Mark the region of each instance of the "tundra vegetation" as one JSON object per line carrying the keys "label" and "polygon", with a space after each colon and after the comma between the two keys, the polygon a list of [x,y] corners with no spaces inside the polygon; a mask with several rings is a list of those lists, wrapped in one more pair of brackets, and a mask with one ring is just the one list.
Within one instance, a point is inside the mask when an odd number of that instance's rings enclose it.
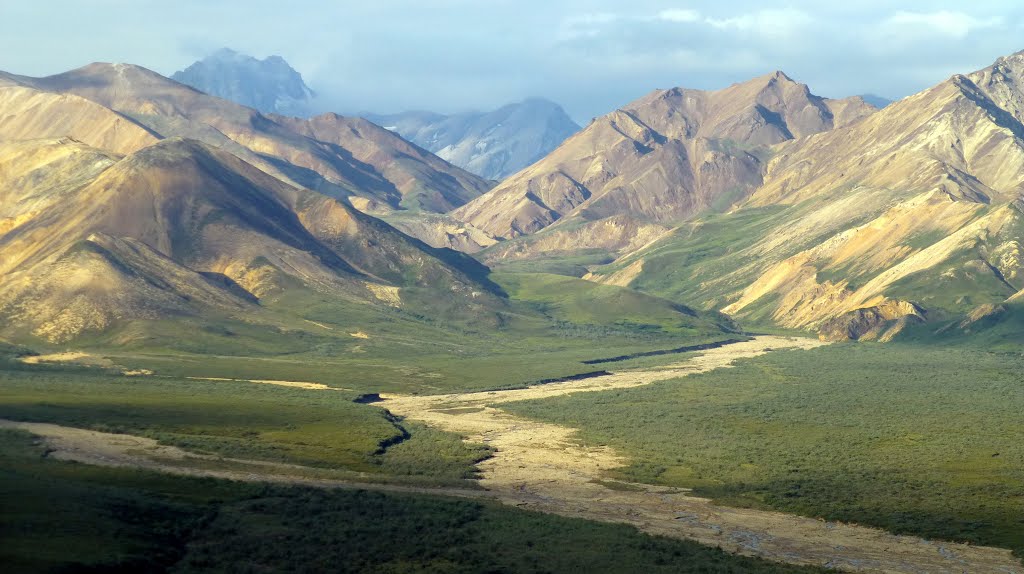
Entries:
{"label": "tundra vegetation", "polygon": [[815,569],[786,566],[737,556],[694,543],[644,535],[629,527],[571,519],[503,507],[498,504],[419,495],[387,494],[361,490],[324,490],[180,477],[131,469],[98,467],[46,459],[44,448],[25,432],[0,430],[0,559],[8,572],[308,572],[328,570],[338,572],[617,572],[638,569],[648,572],[788,574],[819,572]]}
{"label": "tundra vegetation", "polygon": [[633,389],[589,393],[502,405],[510,413],[581,429],[578,438],[587,445],[609,445],[630,458],[630,464],[613,472],[611,478],[692,488],[696,493],[730,505],[785,511],[824,519],[876,526],[895,532],[1009,548],[1024,553],[1024,431],[1020,414],[1024,409],[1024,358],[1016,353],[994,353],[975,348],[862,343],[833,345],[807,351],[782,351],[743,361],[735,367]]}

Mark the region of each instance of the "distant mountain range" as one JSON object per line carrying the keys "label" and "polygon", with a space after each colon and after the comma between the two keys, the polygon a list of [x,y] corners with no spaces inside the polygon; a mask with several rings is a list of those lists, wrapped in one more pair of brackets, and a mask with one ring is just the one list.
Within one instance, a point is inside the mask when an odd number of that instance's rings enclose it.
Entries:
{"label": "distant mountain range", "polygon": [[892,104],[894,100],[873,94],[862,94],[860,97],[865,101],[870,104],[880,109]]}
{"label": "distant mountain range", "polygon": [[[447,115],[418,111],[387,115],[364,113],[363,117],[396,133],[458,167],[490,180],[500,180],[522,169],[543,157],[580,129],[557,104],[540,98],[533,98],[488,112]],[[266,113],[303,117],[312,114],[314,93],[305,83],[301,75],[278,55],[261,60],[224,48],[172,75],[173,79],[208,94],[230,100]]]}
{"label": "distant mountain range", "polygon": [[233,101],[266,113],[273,113],[296,116],[307,116],[312,110],[311,101],[315,94],[305,83],[301,75],[279,56],[271,56],[261,60],[224,48],[194,63],[184,70],[174,73],[170,78],[209,94]]}
{"label": "distant mountain range", "polygon": [[556,103],[540,98],[532,98],[489,112],[446,115],[417,111],[388,115],[364,114],[366,118],[398,133],[407,139],[460,167],[488,179],[497,180],[503,179],[539,160],[580,129]]}

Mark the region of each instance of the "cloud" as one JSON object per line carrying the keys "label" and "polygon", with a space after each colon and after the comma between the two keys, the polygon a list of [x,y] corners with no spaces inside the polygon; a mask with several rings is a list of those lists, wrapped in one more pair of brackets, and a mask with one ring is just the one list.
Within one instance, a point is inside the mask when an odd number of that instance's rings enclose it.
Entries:
{"label": "cloud", "polygon": [[559,36],[563,40],[581,37],[592,37],[600,34],[605,26],[621,19],[620,15],[609,12],[597,12],[595,13],[586,13],[573,15],[563,19]]}
{"label": "cloud", "polygon": [[962,39],[977,30],[1002,26],[1003,21],[1001,17],[978,18],[956,11],[941,10],[927,13],[918,12],[898,11],[883,21],[882,26],[892,33],[911,32],[926,30],[957,39]]}
{"label": "cloud", "polygon": [[696,22],[701,20],[701,13],[698,11],[690,9],[667,9],[659,12],[657,16],[658,19],[669,22],[686,23]]}
{"label": "cloud", "polygon": [[714,90],[779,68],[817,93],[834,98],[868,91],[895,98],[923,89],[957,72],[967,72],[988,65],[998,57],[1024,48],[1024,6],[1017,0],[934,0],[896,3],[889,0],[830,2],[811,0],[632,0],[626,5],[620,0],[415,0],[304,2],[282,3],[278,0],[249,0],[242,19],[237,0],[50,0],[33,3],[0,0],[0,70],[41,76],[67,70],[95,60],[135,62],[168,75],[218,47],[228,46],[258,57],[281,54],[337,112],[427,109],[448,113],[473,109],[490,109],[532,95],[546,96],[559,102],[579,121],[608,112],[654,89],[679,86]]}
{"label": "cloud", "polygon": [[753,33],[764,37],[775,38],[787,37],[796,34],[814,22],[814,17],[802,10],[791,8],[784,9],[766,9],[724,18],[707,18],[706,22],[713,27],[720,30],[734,30]]}

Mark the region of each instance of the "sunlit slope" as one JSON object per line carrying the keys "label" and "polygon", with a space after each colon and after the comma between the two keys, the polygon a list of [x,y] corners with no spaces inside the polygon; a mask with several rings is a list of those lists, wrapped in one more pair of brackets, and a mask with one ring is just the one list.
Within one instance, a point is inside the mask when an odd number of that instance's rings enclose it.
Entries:
{"label": "sunlit slope", "polygon": [[482,265],[460,254],[435,250],[334,199],[289,186],[228,153],[196,141],[172,138],[122,157],[70,140],[40,140],[0,144],[0,173],[4,174],[3,233],[0,237],[0,312],[6,317],[5,332],[32,335],[53,342],[70,340],[86,332],[100,332],[129,320],[214,314],[245,321],[267,321],[275,300],[294,290],[324,294],[341,304],[402,309],[404,288],[426,302],[443,294],[463,298],[466,316],[502,304]]}
{"label": "sunlit slope", "polygon": [[740,319],[815,330],[828,338],[891,338],[911,323],[927,322],[934,330],[961,329],[986,316],[1022,289],[1022,194],[1024,178],[1024,114],[1021,107],[1024,55],[1016,54],[970,76],[958,76],[851,125],[784,144],[768,166],[763,185],[732,213],[681,226],[666,238],[593,274],[596,280],[626,284],[729,313]]}
{"label": "sunlit slope", "polygon": [[491,252],[488,261],[529,258],[566,250],[566,244],[618,253],[638,248],[629,229],[649,238],[674,223],[708,211],[720,211],[750,195],[761,183],[765,164],[775,144],[847,124],[875,111],[859,99],[836,101],[821,98],[779,71],[713,92],[678,88],[659,90],[593,122],[537,163],[508,178],[488,193],[453,212],[454,216],[496,237],[512,239],[547,230],[544,239],[520,239]]}

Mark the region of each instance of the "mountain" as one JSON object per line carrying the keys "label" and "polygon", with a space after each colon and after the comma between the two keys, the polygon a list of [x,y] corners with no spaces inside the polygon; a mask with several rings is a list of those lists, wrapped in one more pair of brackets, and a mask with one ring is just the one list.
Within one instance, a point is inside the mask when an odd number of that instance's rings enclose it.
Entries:
{"label": "mountain", "polygon": [[[380,213],[438,245],[457,244],[468,251],[492,244],[495,239],[442,213],[486,191],[489,184],[366,120],[329,114],[305,119],[263,113],[201,92],[140,67],[123,64],[94,64],[55,76],[35,78],[0,73],[0,337],[44,347],[69,344],[99,348],[171,349],[199,353],[364,353],[367,345],[388,354],[392,346],[422,348],[505,336],[510,331],[563,333],[567,324],[527,302],[513,300],[489,278],[490,270],[467,254],[430,246],[365,212]],[[698,315],[666,302],[674,311],[671,328],[720,334],[733,328],[717,314]]]}
{"label": "mountain", "polygon": [[863,94],[859,96],[864,100],[864,101],[873,106],[877,108],[881,109],[893,103],[894,100],[873,94]]}
{"label": "mountain", "polygon": [[405,209],[445,212],[483,193],[491,186],[487,181],[455,167],[390,132],[361,119],[330,114],[307,120],[267,114],[196,90],[136,65],[98,63],[47,78],[28,78],[8,75],[0,88],[0,101],[7,102],[0,125],[0,138],[71,136],[95,147],[128,154],[165,137],[181,137],[195,139],[226,150],[283,181],[350,201],[363,210],[376,212]]}
{"label": "mountain", "polygon": [[227,48],[223,48],[184,69],[173,74],[170,78],[208,94],[220,97],[266,113],[299,116],[309,115],[311,101],[315,94],[305,83],[300,74],[279,56],[270,56],[262,61]]}
{"label": "mountain", "polygon": [[[518,241],[519,246],[500,246],[489,261],[499,261],[503,256],[533,257],[550,255],[549,249],[565,246],[616,251],[637,247],[638,237],[652,238],[672,224],[708,211],[721,211],[746,198],[759,187],[776,144],[853,123],[876,110],[861,99],[829,100],[812,95],[806,85],[797,83],[780,71],[712,92],[678,88],[659,90],[591,123],[543,159],[502,182],[491,191],[452,212],[452,216],[500,239],[534,236]],[[595,225],[604,230],[589,231]]]}
{"label": "mountain", "polygon": [[1019,321],[1024,273],[1024,55],[1018,52],[972,74],[954,76],[932,88],[903,99],[858,121],[773,147],[760,185],[727,214],[706,217],[683,224],[652,244],[594,272],[590,279],[638,288],[708,308],[720,309],[741,320],[816,330],[826,339],[888,339],[912,333],[942,336],[975,331],[1005,320]]}
{"label": "mountain", "polygon": [[140,324],[199,323],[203,325],[261,325],[277,333],[313,311],[293,309],[291,300],[321,296],[330,301],[328,323],[375,314],[394,314],[393,309],[407,309],[412,315],[442,313],[454,319],[447,297],[455,296],[463,316],[479,321],[503,306],[496,287],[486,279],[486,269],[464,255],[435,250],[334,199],[288,185],[226,152],[195,140],[168,138],[124,156],[67,138],[2,142],[0,151],[0,335],[21,339],[34,338],[56,343],[136,328]]}
{"label": "mountain", "polygon": [[487,179],[501,180],[542,158],[567,138],[580,130],[559,105],[541,98],[532,98],[485,113],[465,113],[447,116],[428,112],[411,112],[389,115],[366,114],[367,119],[385,127],[454,164]]}

